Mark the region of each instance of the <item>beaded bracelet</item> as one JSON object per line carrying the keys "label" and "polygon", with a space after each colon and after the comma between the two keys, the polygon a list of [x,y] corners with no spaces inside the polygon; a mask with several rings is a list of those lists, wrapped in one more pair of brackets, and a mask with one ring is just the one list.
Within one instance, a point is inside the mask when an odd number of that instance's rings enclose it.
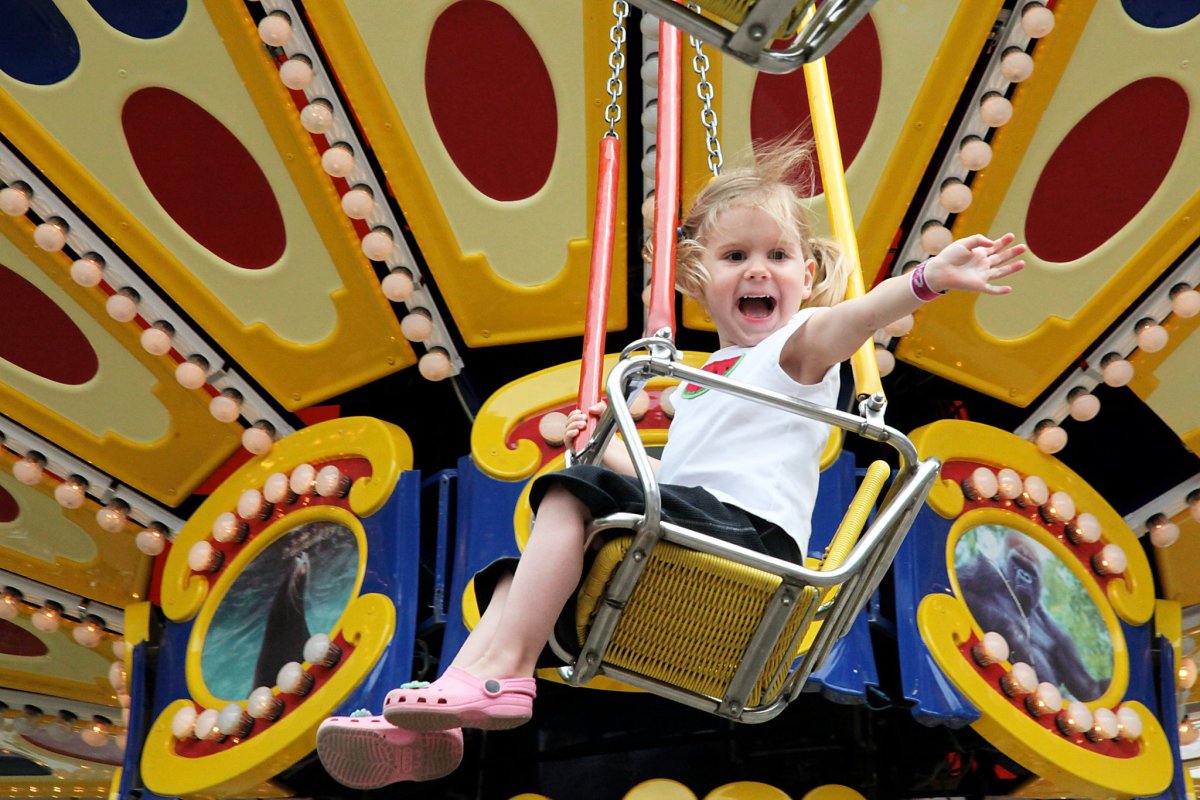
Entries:
{"label": "beaded bracelet", "polygon": [[923,302],[928,302],[937,298],[945,293],[944,291],[937,291],[932,289],[927,282],[925,275],[925,271],[929,262],[926,261],[919,264],[910,274],[910,288],[916,298]]}

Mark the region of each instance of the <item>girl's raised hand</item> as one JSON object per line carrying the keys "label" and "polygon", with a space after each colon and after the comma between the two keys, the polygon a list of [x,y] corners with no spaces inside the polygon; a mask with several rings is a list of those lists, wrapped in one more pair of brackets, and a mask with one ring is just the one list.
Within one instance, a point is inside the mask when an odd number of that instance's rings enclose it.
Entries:
{"label": "girl's raised hand", "polygon": [[928,262],[925,272],[926,281],[934,291],[962,290],[993,294],[1005,294],[1012,291],[1012,286],[1000,286],[993,283],[1022,269],[1025,264],[1018,257],[1028,250],[1024,244],[1013,244],[1015,237],[1012,233],[1007,233],[994,240],[978,234],[955,241]]}
{"label": "girl's raised hand", "polygon": [[598,418],[603,413],[607,406],[606,401],[600,401],[586,410],[576,408],[568,414],[564,439],[564,445],[569,449],[575,450],[574,444],[575,440],[588,424],[588,417]]}

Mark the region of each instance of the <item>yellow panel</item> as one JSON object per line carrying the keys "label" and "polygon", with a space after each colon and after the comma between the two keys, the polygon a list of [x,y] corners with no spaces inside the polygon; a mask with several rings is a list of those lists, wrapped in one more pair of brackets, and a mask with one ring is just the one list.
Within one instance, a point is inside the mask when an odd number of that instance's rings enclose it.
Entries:
{"label": "yellow panel", "polygon": [[109,681],[109,669],[115,658],[111,650],[111,638],[106,637],[94,651],[81,645],[73,639],[74,622],[63,619],[59,631],[51,633],[44,632],[34,627],[31,616],[35,608],[22,604],[20,612],[11,622],[39,640],[48,650],[43,656],[21,656],[0,652],[0,686],[27,692],[71,699],[105,706],[118,707],[117,697]]}
{"label": "yellow panel", "polygon": [[1200,325],[1200,315],[1188,319],[1172,315],[1162,324],[1169,334],[1168,346],[1153,354],[1138,349],[1129,359],[1135,371],[1129,386],[1183,441],[1191,452],[1200,452],[1200,404],[1196,399],[1200,394],[1200,337],[1195,334]]}
{"label": "yellow panel", "polygon": [[[413,4],[397,15],[392,0],[328,1],[306,7],[357,116],[371,142],[439,288],[468,346],[485,346],[577,335],[582,332],[589,267],[599,139],[608,126],[603,120],[612,5],[604,0],[549,4],[515,0],[502,3],[532,39],[551,74],[558,111],[558,135],[555,158],[547,184],[526,200],[507,202],[493,200],[476,191],[452,163],[433,125],[424,90],[425,59],[430,30],[447,2]],[[621,329],[626,325],[624,256],[625,178],[621,173],[608,329]]]}
{"label": "yellow panel", "polygon": [[172,359],[148,355],[138,343],[139,327],[114,321],[105,313],[102,293],[81,288],[68,278],[70,259],[62,253],[49,253],[34,246],[30,220],[0,215],[0,263],[24,277],[59,307],[85,335],[100,361],[97,374],[85,384],[72,386],[56,383],[0,359],[0,412],[142,492],[173,506],[182,500],[240,445],[240,425],[217,422],[208,411],[209,396],[202,391],[185,390],[175,379]]}
{"label": "yellow panel", "polygon": [[[1163,183],[1140,211],[1112,237],[1086,256],[1067,263],[1048,263],[1035,252],[1026,255],[1027,268],[1012,280],[1014,298],[957,293],[919,311],[913,332],[901,340],[896,355],[912,364],[1023,407],[1033,400],[1101,334],[1200,233],[1200,163],[1183,155],[1200,147],[1200,129],[1194,116],[1182,140],[1180,154]],[[1014,120],[996,132],[993,163],[979,174],[973,187],[976,202],[956,219],[954,234],[1015,231],[1020,238],[1026,228],[1028,207],[1037,182],[1057,147],[1087,112],[1129,83],[1148,76],[1167,76],[1195,95],[1200,89],[1200,76],[1186,67],[1195,54],[1191,28],[1146,29],[1129,20],[1119,3],[1094,4],[1094,0],[1065,0],[1055,6],[1056,27],[1037,47],[1035,71],[1014,95]]]}
{"label": "yellow panel", "polygon": [[[28,758],[50,770],[51,775],[0,776],[0,796],[8,798],[98,798],[107,796],[118,768],[61,754],[39,747],[6,724],[0,727],[0,751],[11,753]],[[8,721],[4,715],[0,714],[0,720]]]}
{"label": "yellow panel", "polygon": [[1153,548],[1159,582],[1159,592],[1163,597],[1180,603],[1185,607],[1200,604],[1200,581],[1196,580],[1195,570],[1200,561],[1200,526],[1185,509],[1171,519],[1180,527],[1180,538],[1168,548]]}
{"label": "yellow panel", "polygon": [[[71,200],[266,388],[289,408],[304,406],[414,363],[415,357],[402,336],[349,220],[341,213],[331,180],[322,172],[312,138],[300,128],[294,103],[279,81],[245,7],[213,2],[209,19],[202,4],[192,3],[179,29],[166,39],[143,43],[111,29],[87,4],[62,4],[61,9],[78,36],[86,58],[70,79],[48,87],[33,87],[0,74],[0,107],[7,137],[56,185],[70,191]],[[176,90],[213,114],[247,149],[264,174],[281,208],[288,246],[278,263],[261,270],[241,270],[203,247],[180,227],[148,192],[125,144],[119,115],[125,101],[133,92],[153,85]],[[78,109],[89,108],[89,125],[79,125]]]}

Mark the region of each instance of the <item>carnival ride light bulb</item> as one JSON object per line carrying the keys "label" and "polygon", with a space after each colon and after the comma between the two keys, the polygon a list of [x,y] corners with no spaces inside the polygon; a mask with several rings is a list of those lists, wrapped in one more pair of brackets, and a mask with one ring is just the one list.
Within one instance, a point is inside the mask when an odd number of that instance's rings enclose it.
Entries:
{"label": "carnival ride light bulb", "polygon": [[1023,507],[1040,506],[1046,503],[1049,498],[1049,490],[1045,480],[1032,474],[1024,479],[1022,490],[1016,499],[1017,503]]}
{"label": "carnival ride light bulb", "polygon": [[1025,662],[1014,662],[1009,672],[1000,679],[1000,687],[1007,696],[1012,697],[1031,694],[1038,688],[1038,680],[1035,669]]}
{"label": "carnival ride light bulb", "polygon": [[1092,557],[1092,564],[1095,571],[1101,575],[1118,575],[1124,572],[1127,566],[1127,558],[1125,552],[1118,546],[1114,544],[1108,544]]}
{"label": "carnival ride light bulb", "polygon": [[130,322],[138,316],[138,304],[140,297],[136,291],[127,287],[119,290],[114,294],[108,297],[105,304],[106,313],[114,320],[120,322]]}
{"label": "carnival ride light bulb", "polygon": [[32,615],[31,622],[37,629],[47,633],[53,633],[59,630],[61,623],[61,609],[54,603],[48,602],[46,605],[40,608]]}
{"label": "carnival ride light bulb", "polygon": [[314,681],[313,676],[305,671],[299,662],[293,661],[283,665],[277,674],[277,685],[281,692],[303,696],[311,689]]}
{"label": "carnival ride light bulb", "polygon": [[0,211],[9,216],[24,216],[30,208],[30,199],[31,191],[24,184],[14,183],[0,190]]}
{"label": "carnival ride light bulb", "polygon": [[239,543],[245,539],[249,528],[246,522],[240,519],[232,512],[224,512],[217,516],[212,525],[211,532],[213,539],[222,543]]}
{"label": "carnival ride light bulb", "polygon": [[254,719],[264,719],[270,721],[278,718],[284,707],[283,701],[278,698],[270,687],[260,686],[253,690],[248,697],[246,710]]}
{"label": "carnival ride light bulb", "polygon": [[7,589],[0,593],[0,619],[7,620],[13,620],[19,615],[21,601],[19,595],[12,590]]}
{"label": "carnival ride light bulb", "polygon": [[98,718],[94,718],[92,722],[84,727],[80,732],[80,737],[85,743],[94,748],[99,748],[105,746],[109,740],[107,724],[102,721]]}
{"label": "carnival ride light bulb", "polygon": [[332,642],[329,636],[323,633],[319,633],[314,635],[307,640],[303,649],[303,657],[310,665],[324,667],[332,667],[340,660],[342,653],[342,648]]}
{"label": "carnival ride light bulb", "polygon": [[642,129],[648,133],[653,134],[657,134],[657,127],[658,109],[656,100],[650,100],[643,109],[640,118],[640,122]]}
{"label": "carnival ride light bulb", "polygon": [[1200,313],[1200,292],[1184,284],[1180,284],[1173,288],[1170,293],[1172,308],[1172,313],[1181,318],[1190,318]]}
{"label": "carnival ride light bulb", "polygon": [[175,376],[178,383],[186,389],[199,389],[205,385],[208,375],[208,361],[201,356],[194,355],[177,365],[175,372]]}
{"label": "carnival ride light bulb", "polygon": [[1043,454],[1053,454],[1062,450],[1066,445],[1068,437],[1064,429],[1051,421],[1047,420],[1038,425],[1034,435],[1034,443]]}
{"label": "carnival ride light bulb", "polygon": [[324,497],[344,497],[349,491],[352,481],[350,477],[346,475],[335,465],[326,465],[318,471],[315,480],[315,488],[318,495]]}
{"label": "carnival ride light bulb", "polygon": [[176,711],[171,720],[171,733],[178,740],[186,740],[194,738],[198,713],[195,707],[189,704],[182,707]]}
{"label": "carnival ride light bulb", "polygon": [[1006,50],[1002,57],[1000,67],[1000,74],[1004,79],[1014,83],[1024,81],[1032,75],[1034,64],[1032,57],[1025,51],[1015,46]]}
{"label": "carnival ride light bulb", "polygon": [[68,227],[65,221],[56,218],[42,223],[35,227],[33,236],[35,243],[40,249],[50,252],[62,251],[66,244]]}
{"label": "carnival ride light bulb", "polygon": [[1026,36],[1036,39],[1046,36],[1054,28],[1055,20],[1053,12],[1040,2],[1026,4],[1022,11],[1021,22],[1022,29]]}
{"label": "carnival ride light bulb", "polygon": [[1092,394],[1082,389],[1075,389],[1070,393],[1068,403],[1069,415],[1075,420],[1081,422],[1089,421],[1097,416],[1101,407],[1099,399]]}
{"label": "carnival ride light bulb", "polygon": [[1102,741],[1114,739],[1119,734],[1119,726],[1117,715],[1110,709],[1106,707],[1099,707],[1093,711],[1093,725],[1086,733],[1087,738],[1092,741]]}
{"label": "carnival ride light bulb", "polygon": [[253,719],[240,704],[230,703],[220,710],[217,719],[217,727],[222,735],[239,738],[245,736],[253,724]]}
{"label": "carnival ride light bulb", "polygon": [[188,553],[188,567],[195,572],[215,572],[223,562],[224,557],[222,552],[216,549],[208,541],[200,541],[193,544]]}
{"label": "carnival ride light bulb", "polygon": [[104,530],[110,533],[119,533],[124,530],[128,520],[128,507],[123,501],[114,500],[96,512],[96,523]]}
{"label": "carnival ride light bulb", "polygon": [[436,382],[449,378],[453,373],[453,365],[447,353],[442,348],[433,348],[428,352],[422,355],[418,361],[418,370],[422,377],[429,381]]}
{"label": "carnival ride light bulb", "polygon": [[173,328],[167,323],[158,320],[150,327],[142,331],[140,338],[140,343],[143,349],[151,355],[162,356],[169,353],[173,345]]}
{"label": "carnival ride light bulb", "polygon": [[272,504],[284,504],[294,502],[296,495],[291,489],[288,475],[280,471],[269,476],[264,483],[262,492],[265,499]]}
{"label": "carnival ride light bulb", "polygon": [[650,399],[648,395],[645,391],[640,391],[629,403],[629,409],[631,415],[635,421],[641,421],[649,411],[650,403]]}
{"label": "carnival ride light bulb", "polygon": [[1122,706],[1115,712],[1118,724],[1118,737],[1124,740],[1133,741],[1141,736],[1143,729],[1142,720],[1138,712],[1127,706]]}
{"label": "carnival ride light bulb", "polygon": [[59,718],[50,724],[47,730],[47,734],[56,741],[61,742],[67,741],[71,736],[73,732],[73,728],[72,723],[74,719],[74,715],[70,715],[69,712],[60,712]]}
{"label": "carnival ride light bulb", "polygon": [[1150,541],[1155,547],[1164,548],[1173,545],[1180,537],[1180,527],[1162,514],[1157,514],[1150,519],[1147,524]]}
{"label": "carnival ride light bulb", "polygon": [[328,101],[320,100],[315,100],[303,108],[300,113],[300,122],[303,128],[311,134],[318,135],[327,133],[332,129],[334,122],[334,116],[332,108]]}
{"label": "carnival ride light bulb", "polygon": [[395,248],[395,241],[391,232],[385,228],[378,228],[366,234],[362,239],[361,246],[363,253],[370,259],[374,261],[383,261],[391,255]]}
{"label": "carnival ride light bulb", "polygon": [[158,556],[164,551],[167,539],[165,532],[162,529],[151,526],[144,529],[138,532],[135,537],[135,543],[139,551],[149,556]]}
{"label": "carnival ride light bulb", "polygon": [[645,85],[656,88],[658,84],[659,59],[657,51],[646,55],[640,68],[640,78]]}
{"label": "carnival ride light bulb", "polygon": [[46,459],[39,453],[30,450],[24,457],[13,463],[12,474],[20,483],[31,486],[36,485],[42,480]]}
{"label": "carnival ride light bulb", "polygon": [[1200,739],[1200,731],[1191,720],[1182,720],[1179,725],[1179,738],[1181,746],[1185,746],[1193,744]]}
{"label": "carnival ride light bulb", "polygon": [[298,496],[302,496],[311,495],[315,490],[315,481],[317,470],[313,465],[305,463],[299,465],[293,469],[290,478],[290,489]]}
{"label": "carnival ride light bulb", "polygon": [[992,630],[983,635],[980,641],[972,649],[972,656],[977,664],[981,667],[986,667],[1007,660],[1010,652],[1008,643],[1002,635]]}
{"label": "carnival ride light bulb", "polygon": [[102,640],[103,636],[103,623],[97,621],[97,618],[88,616],[81,624],[75,626],[72,632],[73,639],[79,644],[88,648],[96,648]]}
{"label": "carnival ride light bulb", "polygon": [[1063,708],[1063,698],[1058,687],[1051,683],[1044,681],[1038,684],[1033,694],[1026,698],[1026,708],[1032,716],[1039,716],[1056,714]]}
{"label": "carnival ride light bulb", "polygon": [[990,127],[1000,127],[1006,124],[1011,120],[1013,113],[1012,103],[1004,96],[995,92],[990,92],[985,95],[981,102],[979,113],[981,120]]}
{"label": "carnival ride light bulb", "polygon": [[538,431],[542,438],[548,446],[555,447],[562,446],[565,442],[565,435],[568,416],[558,411],[551,411],[543,415],[538,422]]}
{"label": "carnival ride light bulb", "polygon": [[209,413],[218,421],[224,423],[234,423],[242,414],[242,396],[234,390],[226,389],[209,401]]}
{"label": "carnival ride light bulb", "polygon": [[1108,353],[1101,361],[1101,369],[1102,377],[1106,385],[1115,388],[1126,386],[1134,375],[1134,369],[1130,362],[1115,353]]}
{"label": "carnival ride light bulb", "polygon": [[1187,495],[1186,500],[1188,507],[1189,514],[1194,521],[1200,523],[1200,489],[1191,492]]}
{"label": "carnival ride light bulb", "polygon": [[892,322],[885,326],[883,330],[888,336],[895,337],[901,337],[910,333],[914,326],[915,320],[912,314],[907,314]]}
{"label": "carnival ride light bulb", "polygon": [[110,648],[113,656],[118,659],[123,659],[125,654],[125,643],[123,639],[119,638],[115,638],[111,641]]}
{"label": "carnival ride light bulb", "polygon": [[290,17],[285,12],[271,12],[259,22],[258,29],[260,38],[267,46],[279,47],[288,42],[292,35],[292,26]]}
{"label": "carnival ride light bulb", "polygon": [[241,438],[242,446],[253,455],[264,455],[272,450],[274,443],[274,426],[264,420],[259,420],[243,432]]}
{"label": "carnival ride light bulb", "polygon": [[950,179],[943,183],[939,196],[939,201],[946,211],[953,214],[961,213],[971,206],[973,198],[972,190],[962,181],[958,179]]}
{"label": "carnival ride light bulb", "polygon": [[646,38],[653,41],[657,41],[659,37],[660,25],[660,21],[657,17],[650,14],[643,14],[639,25],[642,35]]}
{"label": "carnival ride light bulb", "polygon": [[1077,700],[1071,700],[1063,710],[1056,715],[1055,722],[1060,732],[1065,736],[1070,736],[1091,730],[1094,723],[1094,716],[1087,705]]}
{"label": "carnival ride light bulb", "polygon": [[321,156],[322,169],[330,176],[336,178],[344,178],[354,173],[356,162],[353,150],[348,144],[338,143],[328,148]]}
{"label": "carnival ride light bulb", "polygon": [[992,159],[992,147],[979,136],[968,136],[960,143],[959,159],[963,166],[970,171],[977,171],[986,167]]}
{"label": "carnival ride light bulb", "polygon": [[920,243],[925,253],[935,255],[939,253],[953,242],[954,238],[951,232],[945,225],[935,221],[926,223],[922,228],[920,236]]}
{"label": "carnival ride light bulb", "polygon": [[115,691],[121,691],[125,688],[127,677],[125,667],[122,661],[113,661],[110,665],[108,678],[110,684]]}
{"label": "carnival ride light bulb", "polygon": [[412,297],[415,290],[415,285],[411,273],[406,268],[398,267],[385,276],[381,282],[381,288],[384,295],[389,301],[397,303],[406,302]]}
{"label": "carnival ride light bulb", "polygon": [[206,709],[197,715],[195,722],[195,735],[197,739],[212,741],[218,741],[225,738],[218,726],[219,712],[215,709]]}
{"label": "carnival ride light bulb", "polygon": [[896,363],[895,356],[887,349],[877,345],[875,348],[875,355],[880,377],[886,377],[894,371]]}
{"label": "carnival ride light bulb", "polygon": [[77,285],[87,288],[92,288],[99,285],[102,279],[104,264],[103,259],[94,253],[88,253],[73,262],[70,268],[70,277]]}
{"label": "carnival ride light bulb", "polygon": [[1006,500],[1013,500],[1020,496],[1023,489],[1023,481],[1018,473],[1010,468],[1003,468],[997,472],[998,496]]}
{"label": "carnival ride light bulb", "polygon": [[999,489],[999,484],[996,474],[990,469],[986,467],[977,467],[962,483],[963,494],[970,500],[981,500],[995,498]]}
{"label": "carnival ride light bulb", "polygon": [[1066,523],[1077,515],[1073,498],[1067,493],[1063,491],[1055,491],[1050,496],[1048,500],[1041,508],[1041,514],[1046,521],[1052,523]]}
{"label": "carnival ride light bulb", "polygon": [[1092,513],[1082,512],[1066,526],[1066,535],[1073,543],[1078,544],[1084,543],[1089,544],[1099,540],[1102,532],[1099,521]]}
{"label": "carnival ride light bulb", "polygon": [[341,197],[341,206],[344,213],[350,218],[360,220],[366,219],[375,209],[375,202],[372,190],[368,186],[359,185],[352,188]]}
{"label": "carnival ride light bulb", "polygon": [[1165,328],[1152,319],[1147,318],[1140,321],[1136,326],[1136,339],[1139,349],[1148,353],[1158,352],[1165,347],[1169,339],[1169,335]]}
{"label": "carnival ride light bulb", "polygon": [[272,504],[268,503],[259,490],[255,489],[247,489],[242,492],[236,504],[236,515],[247,521],[263,520],[270,516],[273,510]]}
{"label": "carnival ride light bulb", "polygon": [[73,475],[55,488],[54,496],[59,505],[67,509],[76,509],[81,507],[85,501],[88,485],[87,480],[77,475]]}
{"label": "carnival ride light bulb", "polygon": [[1177,670],[1177,679],[1178,687],[1183,690],[1190,690],[1195,685],[1197,678],[1197,666],[1194,660],[1190,657],[1185,656],[1180,661]]}
{"label": "carnival ride light bulb", "polygon": [[413,310],[400,321],[401,331],[405,338],[413,342],[426,342],[432,337],[434,330],[431,316],[427,310],[422,308],[412,309]]}
{"label": "carnival ride light bulb", "polygon": [[303,91],[311,84],[314,74],[311,62],[305,56],[297,55],[289,58],[280,65],[279,74],[281,82],[289,89],[296,91]]}

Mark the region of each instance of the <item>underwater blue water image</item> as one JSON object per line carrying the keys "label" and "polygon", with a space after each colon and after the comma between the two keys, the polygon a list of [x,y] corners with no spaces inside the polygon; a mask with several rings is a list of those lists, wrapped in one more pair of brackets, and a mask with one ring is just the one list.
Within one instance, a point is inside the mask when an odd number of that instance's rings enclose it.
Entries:
{"label": "underwater blue water image", "polygon": [[287,661],[301,661],[304,642],[313,634],[330,632],[350,599],[360,559],[356,537],[347,527],[331,522],[311,522],[293,529],[268,546],[238,575],[215,612],[203,645],[200,667],[207,687],[215,696],[232,701],[243,700],[258,685],[274,685],[278,669]]}

